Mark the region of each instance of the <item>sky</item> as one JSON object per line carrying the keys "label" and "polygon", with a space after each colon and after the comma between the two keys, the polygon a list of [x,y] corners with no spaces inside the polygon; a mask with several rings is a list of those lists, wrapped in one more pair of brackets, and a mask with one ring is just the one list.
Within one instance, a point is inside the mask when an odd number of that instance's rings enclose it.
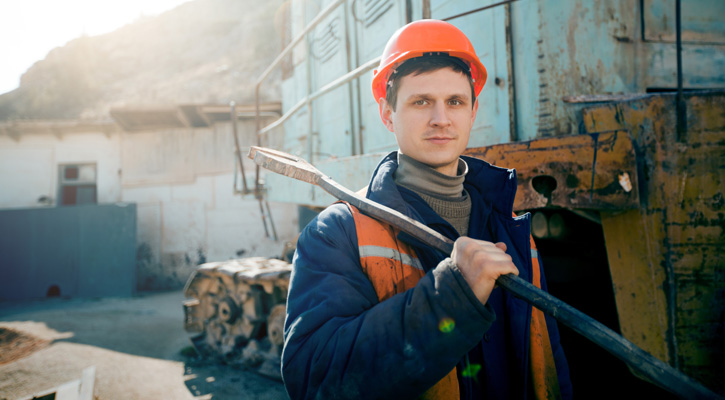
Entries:
{"label": "sky", "polygon": [[143,16],[151,16],[160,14],[190,0],[0,0],[0,94],[8,92],[17,88],[22,74],[36,62],[42,60],[53,48],[62,46],[71,40],[83,35],[94,36],[110,32],[136,20]]}

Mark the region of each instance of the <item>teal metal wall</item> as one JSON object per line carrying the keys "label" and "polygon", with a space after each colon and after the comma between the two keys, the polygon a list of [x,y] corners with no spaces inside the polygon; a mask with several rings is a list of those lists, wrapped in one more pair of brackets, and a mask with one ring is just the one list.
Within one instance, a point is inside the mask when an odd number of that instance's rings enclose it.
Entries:
{"label": "teal metal wall", "polygon": [[[522,0],[449,20],[469,36],[489,74],[488,82],[481,95],[479,109],[469,147],[580,133],[582,123],[578,119],[581,96],[626,94],[675,89],[677,75],[674,22],[675,0],[641,0],[565,1]],[[309,160],[345,186],[355,189],[364,186],[373,168],[382,155],[397,148],[394,137],[381,123],[377,105],[370,92],[371,71],[315,101],[310,109],[304,108],[284,124],[285,150]],[[308,72],[305,44],[297,46],[291,76],[283,82],[283,107],[286,111],[308,94],[379,55],[391,34],[410,19],[422,19],[424,12],[422,0],[347,0],[308,35],[310,60]],[[721,0],[689,0],[682,2],[683,71],[685,89],[725,88],[725,2]],[[269,200],[321,206],[335,200],[319,190],[284,177],[267,174]],[[429,0],[431,18],[444,19],[499,2],[495,0]],[[293,37],[322,9],[334,1],[299,1],[292,1],[291,21]]]}
{"label": "teal metal wall", "polygon": [[50,287],[57,286],[61,296],[86,297],[129,296],[135,291],[136,249],[136,204],[114,205],[91,205],[45,208],[0,210],[0,300],[19,300],[47,297]]}

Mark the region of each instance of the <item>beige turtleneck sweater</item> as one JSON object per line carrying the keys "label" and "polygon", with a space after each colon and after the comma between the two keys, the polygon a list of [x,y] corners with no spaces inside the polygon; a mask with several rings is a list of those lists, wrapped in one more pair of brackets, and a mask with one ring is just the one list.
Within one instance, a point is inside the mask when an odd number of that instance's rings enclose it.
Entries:
{"label": "beige turtleneck sweater", "polygon": [[453,226],[462,237],[467,234],[471,210],[471,199],[463,187],[465,176],[468,171],[467,164],[460,158],[456,176],[450,176],[440,173],[429,166],[398,152],[398,167],[395,174],[395,180],[397,184],[413,191],[422,197],[434,211]]}

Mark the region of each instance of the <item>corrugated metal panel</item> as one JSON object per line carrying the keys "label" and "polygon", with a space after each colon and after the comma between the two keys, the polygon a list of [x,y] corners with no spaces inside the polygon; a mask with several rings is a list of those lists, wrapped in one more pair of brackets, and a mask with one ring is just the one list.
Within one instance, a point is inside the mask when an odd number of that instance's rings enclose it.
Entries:
{"label": "corrugated metal panel", "polygon": [[[344,85],[316,100],[313,105],[313,133],[312,154],[305,157],[315,160],[323,160],[333,156],[343,157],[352,155],[353,141],[351,122],[351,101],[349,85]],[[315,30],[312,47],[312,91],[316,91],[333,80],[349,72],[349,55],[345,47],[346,36],[344,7],[340,7]],[[315,48],[325,46],[327,60],[321,55],[317,55]],[[308,127],[299,126],[300,129],[310,130]]]}
{"label": "corrugated metal panel", "polygon": [[0,265],[0,300],[15,300],[45,297],[55,285],[61,296],[98,297],[131,295],[136,288],[136,204],[114,205],[92,205],[68,207],[6,210],[0,210]]}
{"label": "corrugated metal panel", "polygon": [[[642,39],[641,10],[628,1],[609,0],[596,2],[549,2],[537,1],[517,2],[512,4],[512,30],[516,86],[517,137],[522,140],[548,136],[581,133],[581,128],[575,114],[561,102],[564,96],[645,92],[649,89],[676,88],[676,51],[674,43],[653,42],[648,38]],[[700,43],[683,42],[683,75],[685,88],[716,88],[725,86],[725,51],[721,45],[706,44],[692,32],[709,30],[707,42],[718,41],[725,24],[725,13],[718,13],[724,3],[719,0],[699,0],[692,2],[683,2],[684,36]],[[674,25],[674,0],[664,2],[644,1],[645,37],[655,21],[667,21],[667,33]],[[664,40],[671,37],[663,34],[658,40]]]}
{"label": "corrugated metal panel", "polygon": [[[405,24],[405,1],[394,1],[393,2],[380,2],[384,6],[380,9],[385,11],[373,19],[357,19],[355,44],[360,64],[380,56],[384,47],[388,40],[397,29]],[[360,78],[360,91],[359,96],[362,132],[362,148],[365,153],[375,153],[393,150],[397,147],[394,136],[387,130],[380,119],[377,102],[372,95],[371,86],[373,73],[371,72]],[[360,15],[359,8],[356,16]],[[392,7],[387,5],[392,3]]]}
{"label": "corrugated metal panel", "polygon": [[[688,0],[682,2],[681,13],[682,41],[693,43],[725,44],[725,25],[723,21],[725,14],[725,2],[718,0]],[[675,0],[644,0],[643,4],[644,28],[644,38],[649,41],[661,41],[673,43],[676,41],[676,23]]]}
{"label": "corrugated metal panel", "polygon": [[[509,68],[510,55],[507,40],[508,7],[497,7],[492,9],[481,11],[448,21],[463,31],[471,41],[479,58],[486,68],[488,73],[487,83],[480,95],[478,114],[471,133],[469,147],[477,147],[507,142],[511,139],[510,124],[510,109],[512,101],[509,90],[512,79]],[[451,16],[498,2],[493,0],[482,1],[478,0],[455,1],[449,0],[431,0],[432,18],[444,19]]]}

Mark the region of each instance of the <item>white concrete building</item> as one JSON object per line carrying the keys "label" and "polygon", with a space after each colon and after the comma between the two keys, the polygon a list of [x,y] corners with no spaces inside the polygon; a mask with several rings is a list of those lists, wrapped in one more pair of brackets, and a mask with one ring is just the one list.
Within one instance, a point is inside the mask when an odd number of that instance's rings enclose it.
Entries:
{"label": "white concrete building", "polygon": [[[293,241],[298,232],[297,207],[290,204],[269,204],[278,240],[274,239],[271,225],[266,235],[258,202],[253,195],[234,194],[241,186],[239,167],[235,159],[233,130],[229,106],[188,105],[155,109],[116,109],[111,112],[113,120],[94,122],[72,121],[19,121],[0,124],[0,209],[62,206],[66,204],[136,203],[137,207],[137,254],[136,277],[138,290],[180,287],[198,263],[250,256],[280,256],[286,241]],[[237,107],[238,135],[243,152],[242,157],[249,184],[253,187],[254,165],[246,156],[247,147],[256,143],[253,107]],[[279,113],[280,104],[268,104],[263,107],[266,124]]]}

